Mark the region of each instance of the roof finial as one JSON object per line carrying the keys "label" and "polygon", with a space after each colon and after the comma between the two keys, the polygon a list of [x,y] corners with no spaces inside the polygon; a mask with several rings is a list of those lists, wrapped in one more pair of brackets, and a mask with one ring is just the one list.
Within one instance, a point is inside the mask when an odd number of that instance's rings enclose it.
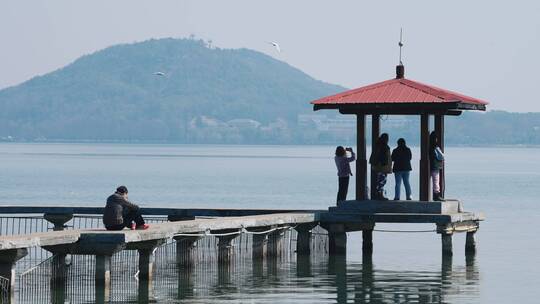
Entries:
{"label": "roof finial", "polygon": [[400,28],[400,40],[398,44],[400,52],[399,53],[399,64],[402,65],[403,65],[402,60],[402,47],[404,46],[402,38],[402,28]]}
{"label": "roof finial", "polygon": [[402,48],[404,44],[403,45],[402,32],[402,28],[400,28],[400,40],[398,44],[399,48],[399,63],[396,67],[396,78],[399,79],[404,78],[404,67],[402,61]]}

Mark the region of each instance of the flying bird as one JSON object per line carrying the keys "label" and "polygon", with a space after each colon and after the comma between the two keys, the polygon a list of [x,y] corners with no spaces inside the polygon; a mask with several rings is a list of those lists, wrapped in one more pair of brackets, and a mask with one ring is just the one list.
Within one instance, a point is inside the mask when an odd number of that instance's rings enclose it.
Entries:
{"label": "flying bird", "polygon": [[153,74],[157,76],[165,76],[165,73],[161,72],[154,72]]}
{"label": "flying bird", "polygon": [[277,51],[279,54],[281,51],[281,49],[278,43],[274,42],[269,42],[269,44],[271,44]]}

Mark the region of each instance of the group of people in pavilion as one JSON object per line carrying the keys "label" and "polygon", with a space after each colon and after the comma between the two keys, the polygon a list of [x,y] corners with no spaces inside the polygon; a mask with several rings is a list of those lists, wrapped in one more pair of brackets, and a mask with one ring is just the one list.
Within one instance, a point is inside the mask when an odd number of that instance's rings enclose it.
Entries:
{"label": "group of people in pavilion", "polygon": [[[373,147],[369,160],[370,165],[376,179],[374,193],[371,198],[373,200],[388,200],[385,194],[385,188],[388,174],[394,174],[395,180],[395,189],[394,200],[400,200],[401,192],[401,184],[405,187],[406,200],[412,200],[410,182],[409,180],[412,169],[411,163],[412,153],[410,149],[406,144],[406,140],[400,137],[397,141],[397,147],[390,152],[389,141],[389,137],[387,133],[382,133]],[[346,200],[348,189],[349,179],[352,174],[350,163],[356,160],[356,155],[351,147],[345,148],[342,146],[337,146],[335,153],[335,163],[337,168],[338,182],[337,202]],[[433,200],[438,201],[444,201],[440,185],[440,176],[444,160],[444,155],[439,145],[438,137],[435,132],[431,132],[429,140],[429,163],[433,194]]]}

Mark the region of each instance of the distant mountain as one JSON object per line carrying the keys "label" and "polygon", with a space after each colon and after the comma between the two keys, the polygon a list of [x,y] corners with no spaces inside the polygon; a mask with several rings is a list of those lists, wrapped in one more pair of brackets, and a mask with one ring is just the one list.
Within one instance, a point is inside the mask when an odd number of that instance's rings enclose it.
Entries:
{"label": "distant mountain", "polygon": [[[131,44],[117,45],[80,58],[64,68],[0,91],[0,141],[160,141],[184,143],[236,143],[323,144],[332,143],[353,144],[355,140],[355,120],[349,115],[340,115],[335,111],[313,112],[308,101],[345,90],[345,88],[316,80],[290,65],[258,52],[245,49],[215,49],[202,40],[186,39],[160,39]],[[465,113],[461,116],[447,118],[446,141],[450,144],[540,144],[540,113],[513,113],[493,111],[486,113]],[[418,144],[418,117],[391,117],[383,117],[382,130],[391,134],[391,138],[405,137],[410,144]]]}
{"label": "distant mountain", "polygon": [[[263,126],[273,123],[290,124],[295,122],[299,113],[307,113],[312,110],[308,102],[313,99],[345,89],[316,80],[299,70],[262,53],[246,49],[226,49],[212,48],[202,40],[186,39],[160,39],[131,44],[117,45],[80,58],[68,66],[40,77],[36,77],[17,86],[0,91],[0,138],[59,140],[168,140],[180,142],[221,141],[240,142],[248,140],[238,127],[219,123],[237,119],[255,120]],[[211,133],[220,133],[217,138],[204,134],[196,137],[202,119],[219,121]]]}

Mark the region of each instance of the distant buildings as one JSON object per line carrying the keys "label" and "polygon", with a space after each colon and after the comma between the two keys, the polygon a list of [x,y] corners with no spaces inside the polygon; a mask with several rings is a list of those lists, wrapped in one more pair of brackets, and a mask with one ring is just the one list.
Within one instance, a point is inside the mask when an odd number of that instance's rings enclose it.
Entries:
{"label": "distant buildings", "polygon": [[[318,131],[325,132],[347,132],[356,130],[356,118],[354,115],[336,116],[331,118],[324,114],[299,114],[297,118],[298,125],[302,127],[315,126]],[[389,128],[396,128],[403,127],[409,124],[411,121],[402,116],[392,116],[386,115],[381,118],[382,123]],[[368,126],[372,118],[368,115],[367,120]]]}
{"label": "distant buildings", "polygon": [[234,119],[228,121],[227,124],[230,127],[232,127],[240,129],[245,129],[249,128],[252,129],[256,129],[260,127],[261,123],[255,120],[251,119]]}

